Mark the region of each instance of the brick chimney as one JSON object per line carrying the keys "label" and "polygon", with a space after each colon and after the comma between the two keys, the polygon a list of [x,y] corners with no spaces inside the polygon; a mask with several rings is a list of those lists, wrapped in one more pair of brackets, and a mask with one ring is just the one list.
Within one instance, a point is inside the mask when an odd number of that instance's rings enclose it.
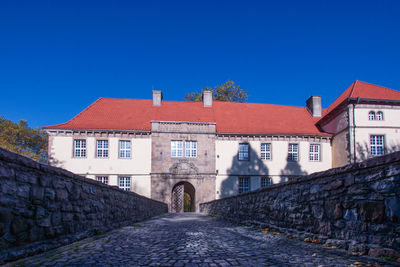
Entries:
{"label": "brick chimney", "polygon": [[152,91],[153,97],[153,106],[161,106],[162,100],[162,92],[159,90],[154,90]]}
{"label": "brick chimney", "polygon": [[202,95],[203,101],[203,106],[206,107],[212,107],[212,96],[213,94],[211,90],[206,90],[204,91],[203,92],[203,97]]}
{"label": "brick chimney", "polygon": [[321,96],[311,96],[308,100],[307,98],[306,105],[309,112],[310,112],[313,117],[321,117]]}

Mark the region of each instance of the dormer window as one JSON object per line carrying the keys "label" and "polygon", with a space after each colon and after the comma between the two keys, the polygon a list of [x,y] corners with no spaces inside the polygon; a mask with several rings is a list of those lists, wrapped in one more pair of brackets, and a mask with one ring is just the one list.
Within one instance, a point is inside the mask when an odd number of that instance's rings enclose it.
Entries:
{"label": "dormer window", "polygon": [[374,111],[370,111],[369,114],[369,120],[375,120],[375,112]]}
{"label": "dormer window", "polygon": [[379,111],[376,113],[376,120],[383,120],[383,112]]}

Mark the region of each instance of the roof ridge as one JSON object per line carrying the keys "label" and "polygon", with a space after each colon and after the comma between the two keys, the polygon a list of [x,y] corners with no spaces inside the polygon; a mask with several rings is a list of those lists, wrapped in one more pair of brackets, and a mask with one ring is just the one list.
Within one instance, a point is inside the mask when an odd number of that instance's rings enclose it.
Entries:
{"label": "roof ridge", "polygon": [[352,95],[357,84],[358,80],[355,80],[355,82],[353,82],[353,84],[352,88],[348,97],[352,97]]}

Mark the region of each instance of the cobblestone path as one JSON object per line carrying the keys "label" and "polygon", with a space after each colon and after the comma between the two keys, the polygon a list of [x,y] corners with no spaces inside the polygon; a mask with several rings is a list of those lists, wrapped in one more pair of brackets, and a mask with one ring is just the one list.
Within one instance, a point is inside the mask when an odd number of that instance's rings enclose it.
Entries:
{"label": "cobblestone path", "polygon": [[367,257],[358,257],[350,256],[344,251],[325,248],[321,246],[287,238],[283,235],[279,235],[252,229],[248,227],[235,225],[206,216],[192,213],[193,214],[167,214],[148,221],[83,240],[51,251],[8,264],[10,266],[130,266],[351,266],[357,261],[374,266],[385,266],[385,264],[376,265],[375,261]]}

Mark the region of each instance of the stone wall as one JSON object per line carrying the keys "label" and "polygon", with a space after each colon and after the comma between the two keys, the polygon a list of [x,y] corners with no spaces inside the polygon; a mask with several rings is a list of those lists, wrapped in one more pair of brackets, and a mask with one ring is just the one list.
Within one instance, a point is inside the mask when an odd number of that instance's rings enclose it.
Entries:
{"label": "stone wall", "polygon": [[37,163],[29,159],[0,148],[0,263],[43,251],[75,241],[91,235],[127,225],[167,212],[167,205],[131,192],[123,191],[116,187],[108,186],[96,181],[79,176],[65,170]]}
{"label": "stone wall", "polygon": [[399,257],[400,243],[400,151],[384,156],[370,159],[363,162],[309,175],[286,183],[273,185],[269,187],[236,196],[200,204],[201,212],[237,222],[255,224],[261,227],[271,227],[301,238],[309,237],[314,238],[319,238],[321,242],[336,243],[348,249],[361,254],[368,253],[372,256],[388,256]]}

